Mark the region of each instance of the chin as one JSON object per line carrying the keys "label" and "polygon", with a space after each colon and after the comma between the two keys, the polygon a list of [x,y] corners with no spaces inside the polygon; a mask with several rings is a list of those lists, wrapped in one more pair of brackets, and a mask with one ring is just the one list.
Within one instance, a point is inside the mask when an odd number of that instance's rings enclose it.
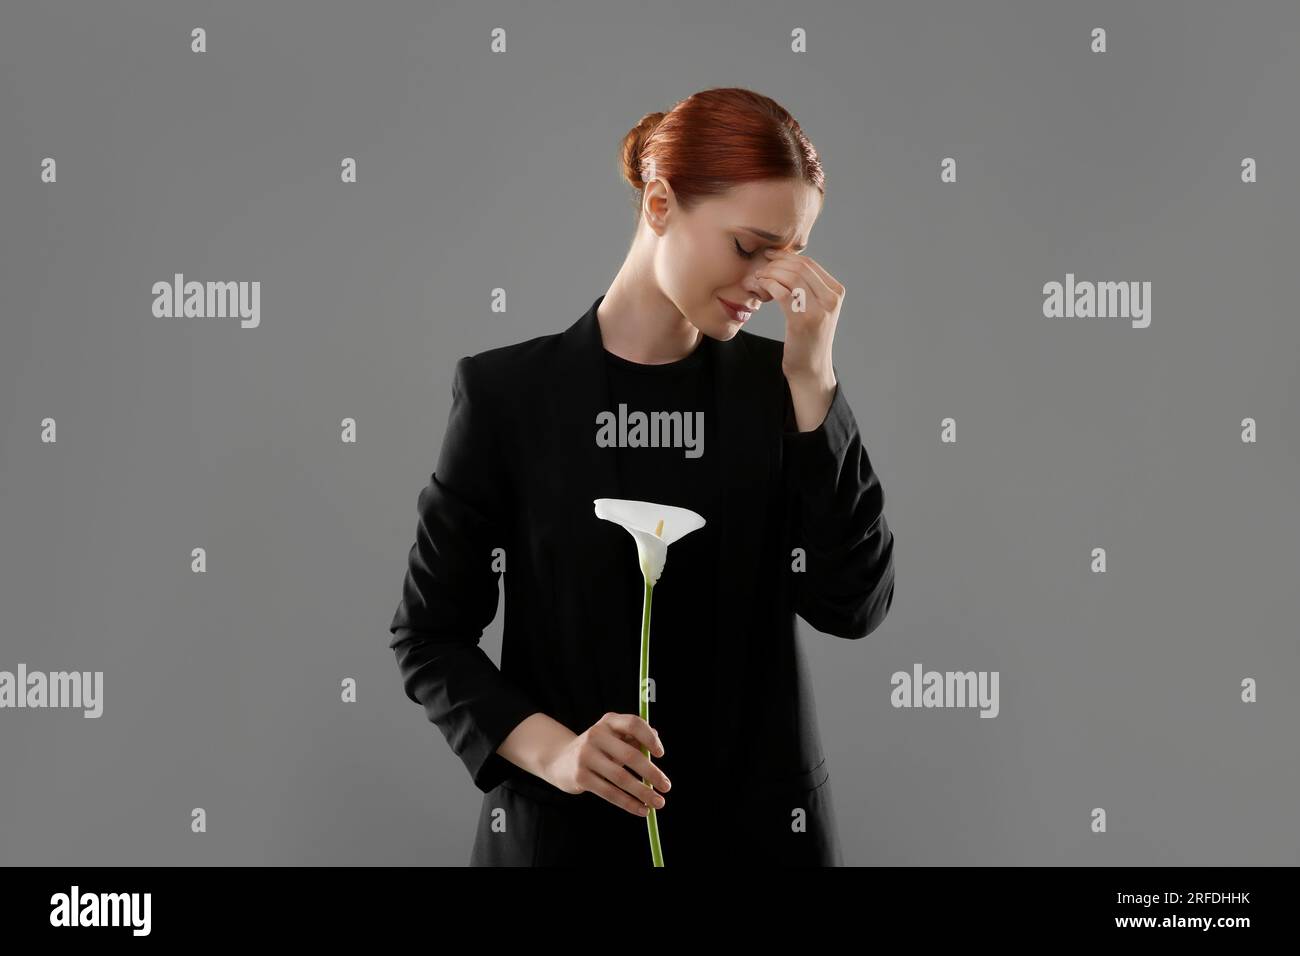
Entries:
{"label": "chin", "polygon": [[735,329],[731,328],[732,323],[724,321],[720,323],[692,323],[700,333],[715,341],[727,341],[734,337],[735,332],[739,327]]}

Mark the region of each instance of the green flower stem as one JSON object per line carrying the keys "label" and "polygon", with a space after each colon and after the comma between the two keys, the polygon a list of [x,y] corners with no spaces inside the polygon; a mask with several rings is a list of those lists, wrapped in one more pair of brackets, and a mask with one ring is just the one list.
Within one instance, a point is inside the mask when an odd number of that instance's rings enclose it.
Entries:
{"label": "green flower stem", "polygon": [[[653,588],[648,579],[645,579],[641,641],[640,670],[640,687],[639,691],[640,707],[639,717],[649,723],[648,673],[650,619]],[[655,806],[648,806],[647,822],[653,865],[657,867],[664,867]],[[641,781],[648,787],[654,787],[644,776]],[[642,747],[642,753],[648,758],[650,754],[648,748]]]}

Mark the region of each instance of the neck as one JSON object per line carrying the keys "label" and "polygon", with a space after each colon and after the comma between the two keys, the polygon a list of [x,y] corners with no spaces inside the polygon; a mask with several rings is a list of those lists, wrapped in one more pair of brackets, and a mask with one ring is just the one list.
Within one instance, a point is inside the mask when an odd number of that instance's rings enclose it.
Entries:
{"label": "neck", "polygon": [[648,271],[638,267],[630,255],[607,291],[597,310],[597,319],[604,349],[619,357],[640,364],[663,364],[683,359],[701,344],[702,333],[688,321],[650,278]]}

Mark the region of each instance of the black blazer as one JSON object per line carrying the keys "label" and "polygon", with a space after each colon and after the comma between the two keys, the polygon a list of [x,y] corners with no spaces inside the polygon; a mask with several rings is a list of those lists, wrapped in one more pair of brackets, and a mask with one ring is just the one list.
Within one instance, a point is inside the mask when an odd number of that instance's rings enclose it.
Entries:
{"label": "black blazer", "polygon": [[[484,794],[471,865],[532,865],[568,863],[651,865],[646,822],[592,793],[567,794],[494,752],[524,718],[540,710],[580,734],[608,711],[636,713],[642,593],[633,540],[624,528],[594,515],[594,498],[621,497],[613,450],[596,446],[596,415],[608,407],[603,346],[596,312],[603,295],[568,329],[461,358],[454,369],[453,402],[435,471],[418,498],[419,520],[390,640],[408,698],[422,705]],[[893,604],[893,535],[883,515],[884,497],[841,386],[823,422],[812,432],[798,433],[782,364],[783,342],[741,330],[726,343],[706,338],[716,372],[719,455],[726,506],[723,514],[703,516],[720,524],[722,559],[718,565],[717,660],[730,676],[712,699],[717,788],[706,794],[670,794],[659,818],[665,865],[750,858],[769,864],[841,865],[842,859],[813,698],[795,623],[796,613],[820,633],[847,639],[864,638],[879,626]],[[500,670],[478,645],[498,606],[498,548],[504,549],[505,606]],[[708,799],[709,824],[693,835],[666,831],[675,804]],[[805,549],[806,570],[792,570],[795,547]]]}

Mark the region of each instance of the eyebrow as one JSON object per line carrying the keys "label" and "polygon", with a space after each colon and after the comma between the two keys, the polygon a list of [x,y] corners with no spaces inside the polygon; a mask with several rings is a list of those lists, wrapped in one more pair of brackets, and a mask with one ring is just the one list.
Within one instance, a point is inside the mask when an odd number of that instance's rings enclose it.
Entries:
{"label": "eyebrow", "polygon": [[[763,230],[752,227],[738,227],[759,236],[764,239],[778,243],[782,241],[780,236]],[[807,242],[794,247],[796,252],[800,252],[807,248]]]}

